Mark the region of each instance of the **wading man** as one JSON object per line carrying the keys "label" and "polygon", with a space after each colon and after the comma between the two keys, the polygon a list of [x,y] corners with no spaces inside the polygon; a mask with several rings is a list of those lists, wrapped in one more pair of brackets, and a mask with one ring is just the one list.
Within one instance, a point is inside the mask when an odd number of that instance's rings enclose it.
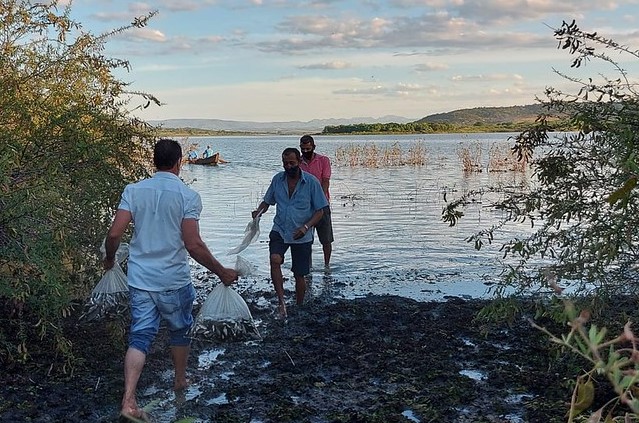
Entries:
{"label": "wading man", "polygon": [[282,154],[282,160],[284,171],[277,173],[273,178],[258,208],[252,212],[253,218],[265,212],[272,205],[276,205],[276,214],[273,221],[273,227],[269,235],[270,270],[272,282],[278,298],[280,316],[285,318],[287,314],[284,296],[282,266],[286,251],[290,248],[291,252],[292,270],[295,281],[296,304],[302,305],[306,289],[305,275],[310,274],[310,266],[311,248],[313,240],[313,228],[319,222],[328,203],[320,185],[316,178],[300,169],[301,154],[296,148],[286,148]]}
{"label": "wading man", "polygon": [[156,171],[153,177],[126,186],[105,242],[106,254],[103,266],[106,271],[114,266],[114,258],[122,237],[130,222],[134,223],[133,233],[130,245],[127,271],[131,309],[131,322],[128,347],[124,361],[124,392],[121,407],[121,415],[126,418],[148,421],[148,417],[137,404],[136,389],[150,347],[158,332],[161,318],[166,321],[170,334],[170,345],[174,369],[174,390],[181,390],[187,387],[186,370],[190,347],[190,340],[186,335],[193,322],[192,310],[195,292],[191,279],[188,255],[217,275],[226,286],[238,279],[236,270],[223,267],[211,253],[199,234],[199,218],[202,208],[200,195],[188,187],[179,177],[182,155],[180,144],[172,139],[161,139],[155,144],[153,158]]}
{"label": "wading man", "polygon": [[[320,183],[328,203],[330,204],[330,198],[329,189],[331,174],[331,167],[330,160],[327,156],[315,153],[315,143],[312,135],[303,135],[300,140],[300,148],[302,155],[302,159],[300,164],[300,168],[316,177]],[[324,264],[325,268],[329,268],[332,251],[332,244],[334,241],[330,205],[326,205],[322,218],[317,224],[316,229],[317,235],[323,249]]]}

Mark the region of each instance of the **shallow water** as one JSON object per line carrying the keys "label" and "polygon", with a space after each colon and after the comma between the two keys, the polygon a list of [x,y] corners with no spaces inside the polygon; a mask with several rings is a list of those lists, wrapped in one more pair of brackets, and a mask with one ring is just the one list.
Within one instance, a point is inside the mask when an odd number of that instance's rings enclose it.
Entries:
{"label": "shallow water", "polygon": [[[496,281],[501,271],[499,245],[508,237],[528,231],[527,225],[509,225],[493,243],[477,252],[465,239],[474,232],[498,222],[501,215],[486,208],[490,198],[471,204],[465,211],[465,216],[456,227],[450,227],[440,219],[445,204],[468,190],[497,185],[514,185],[528,182],[530,176],[511,172],[497,173],[487,172],[464,174],[457,153],[459,146],[481,144],[485,169],[490,147],[496,144],[509,144],[508,137],[514,134],[441,134],[431,135],[316,137],[317,152],[329,156],[334,163],[337,148],[373,142],[380,150],[397,142],[403,152],[419,143],[425,148],[426,164],[422,166],[401,166],[378,168],[334,166],[331,184],[331,202],[335,240],[330,272],[325,272],[320,244],[316,241],[313,251],[313,289],[338,297],[353,297],[370,293],[399,295],[421,300],[440,299],[447,295],[478,297],[487,296],[487,286]],[[241,243],[245,228],[275,173],[281,170],[281,151],[287,147],[298,147],[298,136],[264,136],[260,137],[220,137],[190,138],[187,143],[198,143],[200,152],[209,145],[230,163],[214,167],[184,165],[181,177],[201,194],[204,208],[200,223],[202,236],[218,259],[227,266],[234,266],[236,257],[225,253]],[[273,208],[261,218],[259,240],[239,254],[257,267],[253,275],[242,280],[240,285],[248,289],[269,289],[268,238],[274,212]],[[286,276],[293,277],[288,270],[291,261],[287,256],[284,267]],[[289,281],[285,286],[293,288]]]}

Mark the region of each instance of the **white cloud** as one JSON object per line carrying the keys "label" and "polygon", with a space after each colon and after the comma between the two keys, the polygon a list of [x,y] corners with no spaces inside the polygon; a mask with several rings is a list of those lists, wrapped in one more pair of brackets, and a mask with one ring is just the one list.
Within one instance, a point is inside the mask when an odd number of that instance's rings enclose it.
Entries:
{"label": "white cloud", "polygon": [[[161,11],[146,29],[117,35],[118,57],[130,58],[135,71],[147,72],[138,80],[148,86],[135,88],[158,95],[168,106],[147,113],[175,117],[203,117],[254,120],[282,120],[393,114],[411,116],[478,106],[530,104],[536,95],[542,95],[547,84],[561,88],[565,82],[551,71],[553,67],[596,77],[603,68],[590,62],[584,69],[570,69],[571,57],[557,47],[551,27],[574,17],[583,29],[599,33],[632,48],[639,48],[639,38],[634,11],[639,0],[434,0],[165,0],[147,1],[79,0],[78,4],[100,29],[99,21],[118,20],[117,25],[125,24],[142,12],[156,8]],[[639,65],[623,61],[623,68],[632,71]],[[307,106],[299,108],[299,98],[309,99]],[[218,102],[205,101],[201,98],[224,99]],[[211,87],[212,79],[220,84]],[[610,69],[601,72],[610,75]]]}
{"label": "white cloud", "polygon": [[451,77],[451,80],[458,82],[481,82],[502,81],[519,80],[523,79],[521,75],[515,74],[489,74],[487,75],[479,74],[477,75],[455,75]]}
{"label": "white cloud", "polygon": [[158,30],[147,27],[137,28],[133,29],[128,32],[130,39],[134,39],[147,41],[160,42],[162,43],[167,41],[165,34]]}
{"label": "white cloud", "polygon": [[427,63],[424,63],[415,65],[414,69],[418,72],[424,72],[441,71],[446,70],[450,67],[448,65],[443,63],[438,63],[431,62]]}
{"label": "white cloud", "polygon": [[352,68],[352,64],[347,62],[341,61],[331,61],[333,62],[315,63],[316,64],[302,65],[298,66],[298,68],[303,69],[314,69],[337,70]]}

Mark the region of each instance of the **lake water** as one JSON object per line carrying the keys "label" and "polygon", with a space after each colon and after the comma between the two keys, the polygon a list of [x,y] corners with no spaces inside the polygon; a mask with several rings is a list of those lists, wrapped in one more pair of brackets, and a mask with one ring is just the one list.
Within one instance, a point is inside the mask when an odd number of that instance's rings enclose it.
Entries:
{"label": "lake water", "polygon": [[[500,247],[503,240],[529,230],[527,226],[513,224],[505,228],[492,244],[477,251],[465,239],[476,231],[498,222],[501,215],[487,207],[489,197],[470,205],[458,225],[452,228],[440,219],[445,204],[468,190],[497,185],[513,185],[528,182],[530,175],[513,172],[485,172],[489,149],[496,145],[510,145],[509,134],[439,134],[434,135],[350,136],[315,136],[317,151],[336,161],[336,151],[358,145],[374,145],[383,149],[395,144],[404,152],[417,145],[424,147],[426,162],[423,166],[361,167],[332,165],[331,202],[335,240],[330,272],[324,271],[321,246],[317,240],[313,248],[313,287],[336,297],[352,298],[370,293],[399,295],[420,300],[437,300],[449,295],[472,297],[486,297],[488,286],[497,280],[502,269]],[[180,141],[198,144],[200,153],[209,145],[230,163],[214,167],[185,165],[180,176],[201,194],[204,207],[200,223],[202,237],[222,264],[232,267],[237,257],[225,253],[242,242],[245,228],[275,173],[282,170],[281,153],[284,148],[299,146],[299,136],[255,136],[251,137],[201,137]],[[268,237],[275,209],[271,208],[261,219],[259,240],[239,254],[256,267],[254,274],[240,281],[242,289],[270,289],[268,254]],[[478,146],[483,148],[484,173],[464,173],[457,152],[460,146]],[[283,267],[285,277],[292,278],[289,255]],[[284,288],[293,289],[293,284],[289,279]]]}

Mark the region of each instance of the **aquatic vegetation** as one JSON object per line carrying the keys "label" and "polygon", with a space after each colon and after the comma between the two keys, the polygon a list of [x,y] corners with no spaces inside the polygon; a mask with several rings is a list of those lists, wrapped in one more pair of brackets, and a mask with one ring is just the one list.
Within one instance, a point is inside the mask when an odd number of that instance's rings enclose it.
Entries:
{"label": "aquatic vegetation", "polygon": [[422,166],[426,164],[427,153],[422,141],[417,141],[410,146],[405,152],[401,147],[397,141],[390,146],[380,147],[374,143],[368,144],[351,144],[345,147],[338,147],[335,152],[334,165],[341,166],[376,168],[411,165],[412,166]]}

